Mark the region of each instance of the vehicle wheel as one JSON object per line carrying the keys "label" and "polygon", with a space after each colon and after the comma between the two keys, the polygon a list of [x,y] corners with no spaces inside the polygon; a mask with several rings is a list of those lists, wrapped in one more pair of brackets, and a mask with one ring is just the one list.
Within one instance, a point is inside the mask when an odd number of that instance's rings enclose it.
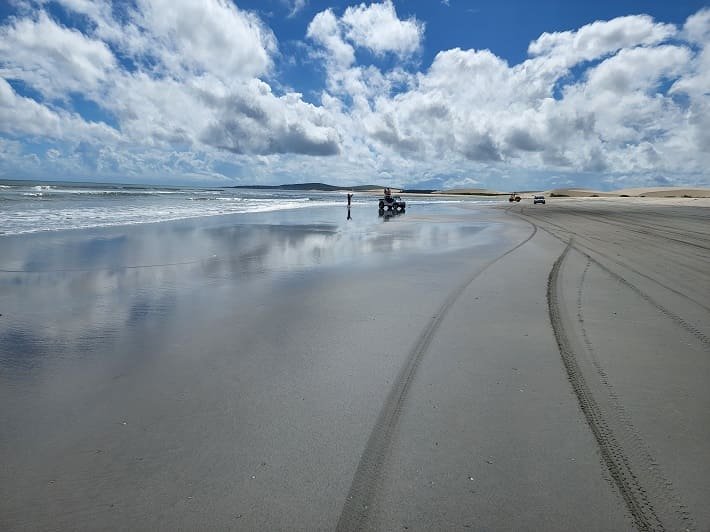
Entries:
{"label": "vehicle wheel", "polygon": [[384,202],[383,200],[379,200],[379,208],[382,209],[384,208]]}

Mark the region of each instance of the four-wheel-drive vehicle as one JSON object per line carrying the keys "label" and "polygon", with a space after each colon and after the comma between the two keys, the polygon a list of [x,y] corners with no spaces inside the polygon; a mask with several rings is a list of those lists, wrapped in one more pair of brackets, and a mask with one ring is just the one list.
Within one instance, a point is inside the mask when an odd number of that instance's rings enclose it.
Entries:
{"label": "four-wheel-drive vehicle", "polygon": [[545,204],[545,197],[542,195],[535,195],[533,199],[533,203],[536,204]]}
{"label": "four-wheel-drive vehicle", "polygon": [[395,214],[404,213],[406,208],[406,202],[399,196],[386,195],[379,200],[379,215],[391,215]]}

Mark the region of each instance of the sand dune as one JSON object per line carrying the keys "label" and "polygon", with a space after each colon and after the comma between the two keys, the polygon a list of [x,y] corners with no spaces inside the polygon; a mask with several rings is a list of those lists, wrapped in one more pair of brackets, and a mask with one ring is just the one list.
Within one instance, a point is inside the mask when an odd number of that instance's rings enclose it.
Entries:
{"label": "sand dune", "polygon": [[622,196],[635,197],[688,198],[706,198],[710,197],[710,188],[670,187],[642,187],[640,188],[633,188],[619,189],[611,191],[602,191],[587,189],[565,188],[548,190],[544,193],[549,196],[572,197],[624,197]]}
{"label": "sand dune", "polygon": [[[637,188],[627,188],[608,191],[580,188],[560,188],[541,191],[516,191],[522,199],[529,199],[538,193],[550,197],[593,198],[617,198],[621,197],[640,198],[710,198],[710,188],[694,187],[641,187]],[[450,189],[438,190],[433,194],[444,195],[465,195],[498,196],[507,196],[512,191],[501,191],[483,188],[467,188],[465,189]]]}
{"label": "sand dune", "polygon": [[490,189],[480,188],[467,188],[465,189],[449,189],[439,190],[433,193],[435,194],[452,195],[506,195],[510,192],[502,192]]}

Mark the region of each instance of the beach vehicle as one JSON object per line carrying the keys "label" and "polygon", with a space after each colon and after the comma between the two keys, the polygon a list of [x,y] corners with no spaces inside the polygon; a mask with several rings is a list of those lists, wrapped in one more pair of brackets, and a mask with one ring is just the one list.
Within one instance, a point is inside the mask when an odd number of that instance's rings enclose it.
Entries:
{"label": "beach vehicle", "polygon": [[399,196],[393,196],[390,194],[385,193],[384,197],[380,199],[378,203],[380,216],[404,213],[406,208],[406,202]]}
{"label": "beach vehicle", "polygon": [[521,201],[521,197],[514,192],[510,194],[509,201],[510,202],[517,202]]}
{"label": "beach vehicle", "polygon": [[545,204],[545,197],[542,195],[535,195],[533,199],[533,203],[536,204]]}

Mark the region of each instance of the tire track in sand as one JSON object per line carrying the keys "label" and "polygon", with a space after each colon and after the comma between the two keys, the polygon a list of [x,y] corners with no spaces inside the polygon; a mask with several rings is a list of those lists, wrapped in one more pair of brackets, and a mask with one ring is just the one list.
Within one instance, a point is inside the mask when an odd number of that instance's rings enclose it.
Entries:
{"label": "tire track in sand", "polygon": [[[586,245],[570,240],[569,245],[624,286],[628,288],[656,309],[667,318],[696,338],[702,345],[705,350],[710,350],[710,337],[703,332],[699,328],[661,304],[637,286],[592,256],[590,252],[598,255],[638,275],[643,277],[701,307],[706,310],[710,310],[707,306],[684,294],[643,273],[620,261]],[[569,230],[543,219],[544,224],[552,225],[568,235],[573,239],[577,234]],[[564,238],[548,227],[540,227],[540,228],[563,243],[568,243]],[[527,215],[523,214],[522,209],[520,213],[512,213],[538,228],[536,223],[532,222]]]}
{"label": "tire track in sand", "polygon": [[413,348],[406,357],[404,364],[393,384],[379,414],[360,459],[336,527],[337,531],[349,531],[365,529],[370,516],[370,510],[380,483],[384,462],[389,452],[392,440],[409,390],[413,381],[417,369],[434,336],[446,314],[467,287],[487,269],[531,240],[537,232],[537,227],[532,223],[533,229],[530,235],[513,247],[485,264],[471,275],[460,285],[452,291],[422,332]]}
{"label": "tire track in sand", "polygon": [[[628,264],[617,259],[608,254],[602,252],[598,249],[593,248],[580,242],[580,238],[591,240],[601,240],[597,237],[593,237],[588,235],[580,235],[569,229],[549,221],[543,217],[537,216],[534,218],[539,223],[543,223],[571,236],[577,237],[574,244],[575,249],[581,253],[580,246],[627,270],[654,283],[671,292],[693,303],[704,310],[710,312],[710,308],[704,303],[691,296],[672,287],[653,277],[642,272]],[[568,242],[563,237],[548,228],[540,226],[540,228],[559,240],[564,243]],[[533,224],[528,218],[533,218],[528,215],[524,214],[521,207],[520,213],[512,213]],[[597,264],[598,260],[592,259]]]}
{"label": "tire track in sand", "polygon": [[637,430],[609,380],[608,376],[600,361],[589,337],[583,311],[583,293],[586,277],[593,262],[587,257],[585,266],[578,283],[576,296],[577,322],[585,350],[599,376],[599,380],[604,387],[600,392],[600,401],[608,403],[604,415],[613,426],[613,430],[627,454],[643,478],[641,482],[658,513],[663,525],[672,530],[695,530],[696,527],[689,513],[676,494],[671,483],[663,474],[659,463],[653,456],[641,435]]}
{"label": "tire track in sand", "polygon": [[601,456],[629,511],[637,528],[643,531],[660,531],[665,530],[637,477],[632,470],[630,461],[610,428],[590,390],[578,363],[569,338],[563,324],[558,291],[559,273],[562,264],[572,246],[571,239],[567,246],[553,265],[548,277],[547,294],[548,310],[553,331],[569,381],[578,400],[580,407],[600,449]]}

